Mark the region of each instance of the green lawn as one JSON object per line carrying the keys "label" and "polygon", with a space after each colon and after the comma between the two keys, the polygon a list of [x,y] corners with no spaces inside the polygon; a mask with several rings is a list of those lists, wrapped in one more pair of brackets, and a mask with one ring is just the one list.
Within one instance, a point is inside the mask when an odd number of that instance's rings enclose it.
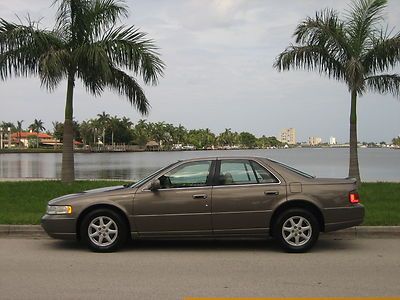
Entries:
{"label": "green lawn", "polygon": [[379,183],[363,183],[360,188],[359,192],[361,199],[361,203],[365,205],[366,209],[366,217],[363,225],[400,225],[400,183],[387,183],[381,182]]}
{"label": "green lawn", "polygon": [[127,182],[107,181],[77,181],[72,184],[67,185],[57,181],[25,181],[21,182],[0,182],[0,224],[40,224],[40,218],[45,212],[48,201],[59,196],[72,193],[80,192],[86,190],[109,186],[125,184]]}
{"label": "green lawn", "polygon": [[[57,181],[26,181],[22,182],[0,182],[0,224],[40,224],[40,218],[45,211],[47,203],[50,199],[63,195],[106,186],[119,185],[124,184],[127,182],[105,181],[78,181],[70,185],[65,185]],[[366,216],[364,225],[400,225],[400,183],[364,183],[359,190],[362,202],[366,208]]]}

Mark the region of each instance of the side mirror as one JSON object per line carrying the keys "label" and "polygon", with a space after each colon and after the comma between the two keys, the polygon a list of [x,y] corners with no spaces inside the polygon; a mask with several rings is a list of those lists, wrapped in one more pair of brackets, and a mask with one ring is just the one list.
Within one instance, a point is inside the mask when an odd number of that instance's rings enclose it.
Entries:
{"label": "side mirror", "polygon": [[161,180],[157,179],[153,181],[152,181],[149,188],[152,191],[156,191],[160,189],[161,187],[160,181]]}

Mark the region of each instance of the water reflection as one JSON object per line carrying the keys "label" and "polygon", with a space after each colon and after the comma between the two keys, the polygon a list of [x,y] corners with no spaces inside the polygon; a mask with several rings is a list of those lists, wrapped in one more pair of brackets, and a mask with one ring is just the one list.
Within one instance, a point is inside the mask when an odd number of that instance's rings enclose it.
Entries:
{"label": "water reflection", "polygon": [[[197,157],[236,156],[242,155],[267,157],[278,160],[319,177],[346,177],[348,165],[348,149],[299,149],[252,150],[210,151],[168,152],[109,153],[75,154],[75,169],[77,178],[88,179],[97,179],[101,178],[116,179],[137,180],[162,167],[178,160]],[[0,154],[0,178],[61,178],[61,153],[44,153],[36,154],[28,153],[24,154]],[[361,171],[363,180],[400,181],[400,151],[387,149],[360,149],[359,154]]]}

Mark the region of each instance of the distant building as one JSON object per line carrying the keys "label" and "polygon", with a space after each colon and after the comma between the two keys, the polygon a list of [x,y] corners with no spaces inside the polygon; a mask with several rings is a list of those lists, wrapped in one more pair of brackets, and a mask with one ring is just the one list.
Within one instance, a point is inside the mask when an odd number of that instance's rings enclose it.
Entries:
{"label": "distant building", "polygon": [[38,139],[39,144],[49,145],[53,145],[55,143],[60,142],[55,140],[52,136],[45,133],[38,133],[30,131],[31,132],[20,132],[12,133],[11,136],[13,143],[14,144],[21,145],[26,148],[29,147],[29,139]]}
{"label": "distant building", "polygon": [[331,136],[329,139],[329,144],[332,145],[336,145],[337,143],[336,138]]}
{"label": "distant building", "polygon": [[160,145],[155,141],[154,140],[147,142],[147,143],[145,147],[146,150],[151,151],[159,151],[160,149]]}
{"label": "distant building", "polygon": [[283,143],[291,145],[295,145],[296,143],[296,132],[295,128],[286,128],[281,131],[279,141]]}
{"label": "distant building", "polygon": [[309,145],[313,146],[321,144],[322,140],[320,137],[309,137]]}

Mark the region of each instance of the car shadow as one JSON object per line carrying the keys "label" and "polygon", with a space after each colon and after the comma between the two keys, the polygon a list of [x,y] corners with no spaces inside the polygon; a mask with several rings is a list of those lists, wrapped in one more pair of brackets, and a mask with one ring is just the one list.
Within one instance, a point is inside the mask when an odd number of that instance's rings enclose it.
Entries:
{"label": "car shadow", "polygon": [[234,240],[231,239],[227,240],[138,240],[130,241],[124,250],[127,251],[200,251],[208,251],[280,251],[280,250],[276,242],[271,239],[269,240],[248,240],[240,239]]}

